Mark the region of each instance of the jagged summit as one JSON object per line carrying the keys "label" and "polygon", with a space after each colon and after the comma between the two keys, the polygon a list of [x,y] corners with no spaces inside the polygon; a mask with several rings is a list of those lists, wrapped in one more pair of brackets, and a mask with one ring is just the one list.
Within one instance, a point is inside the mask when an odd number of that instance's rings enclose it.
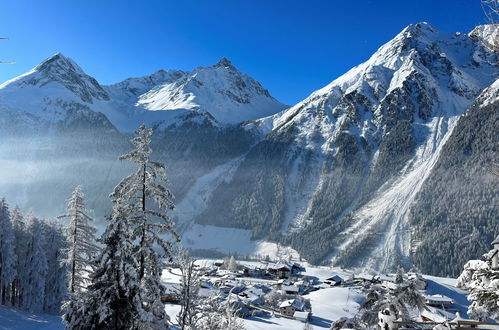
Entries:
{"label": "jagged summit", "polygon": [[499,24],[488,24],[484,25],[480,25],[476,27],[467,35],[471,38],[475,38],[481,42],[484,46],[490,49],[495,51],[499,50]]}
{"label": "jagged summit", "polygon": [[228,58],[224,57],[223,57],[213,66],[216,67],[222,67],[234,69],[235,68],[232,63]]}
{"label": "jagged summit", "polygon": [[163,71],[158,71],[152,75],[138,78],[130,78],[120,83],[105,87],[107,91],[115,98],[141,108],[156,112],[178,110],[185,110],[201,112],[207,112],[219,122],[224,123],[234,124],[249,120],[253,120],[277,113],[287,107],[272,97],[268,91],[257,81],[236,69],[232,63],[227,58],[223,57],[213,66],[199,67],[190,72],[173,70]]}
{"label": "jagged summit", "polygon": [[60,70],[77,72],[79,74],[85,75],[84,71],[71,59],[65,56],[59,52],[54,55],[50,57],[43,61],[34,68],[33,71],[46,72],[60,71]]}

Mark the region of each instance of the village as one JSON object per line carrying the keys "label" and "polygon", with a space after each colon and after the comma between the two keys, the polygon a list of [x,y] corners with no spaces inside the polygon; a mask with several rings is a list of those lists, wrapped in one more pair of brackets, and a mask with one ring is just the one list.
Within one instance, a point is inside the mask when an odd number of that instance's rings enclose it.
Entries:
{"label": "village", "polygon": [[[284,329],[291,326],[300,327],[297,322],[303,323],[301,327],[309,325],[313,328],[330,328],[334,321],[355,315],[365,299],[364,292],[367,287],[383,290],[396,290],[397,274],[388,274],[376,275],[353,272],[334,268],[305,266],[297,262],[285,261],[278,262],[262,261],[237,261],[233,257],[222,260],[198,260],[196,266],[201,277],[199,294],[206,296],[218,295],[237,308],[239,317],[245,319],[246,329]],[[404,279],[413,281],[424,297],[426,309],[414,318],[414,322],[438,324],[454,320],[465,314],[467,309],[466,292],[453,287],[452,279],[426,278],[416,273],[403,273]],[[168,311],[173,315],[179,311],[180,270],[175,268],[164,272],[163,279],[169,289],[164,298]],[[379,314],[379,328],[384,329],[383,323],[395,321],[394,317]]]}

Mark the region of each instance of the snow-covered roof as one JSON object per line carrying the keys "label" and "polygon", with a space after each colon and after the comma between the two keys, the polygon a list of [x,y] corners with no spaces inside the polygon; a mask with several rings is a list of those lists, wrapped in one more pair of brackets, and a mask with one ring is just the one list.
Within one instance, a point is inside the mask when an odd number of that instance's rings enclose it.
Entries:
{"label": "snow-covered roof", "polygon": [[292,300],[287,300],[282,302],[279,306],[280,308],[291,307],[292,307],[297,310],[302,311],[304,310],[305,306],[306,305],[302,302],[295,299],[290,299]]}
{"label": "snow-covered roof", "polygon": [[288,292],[299,292],[299,288],[297,286],[293,285],[288,285],[290,286],[282,286],[282,290]]}
{"label": "snow-covered roof", "polygon": [[491,244],[493,245],[498,244],[499,244],[499,235],[498,235]]}
{"label": "snow-covered roof", "polygon": [[292,266],[286,263],[277,263],[273,265],[271,265],[268,267],[269,269],[278,270],[284,270],[291,271]]}
{"label": "snow-covered roof", "polygon": [[362,273],[360,274],[355,274],[354,277],[356,279],[361,279],[372,280],[374,279],[374,275],[366,274]]}
{"label": "snow-covered roof", "polygon": [[295,318],[299,320],[303,320],[303,321],[307,320],[309,316],[309,312],[303,311],[296,311],[293,316]]}
{"label": "snow-covered roof", "polygon": [[446,296],[440,294],[436,294],[434,295],[429,295],[425,296],[425,298],[427,301],[438,302],[446,302],[451,303],[455,302],[450,298]]}
{"label": "snow-covered roof", "polygon": [[326,279],[326,281],[331,281],[340,282],[344,280],[338,275],[335,275],[333,276],[332,276]]}

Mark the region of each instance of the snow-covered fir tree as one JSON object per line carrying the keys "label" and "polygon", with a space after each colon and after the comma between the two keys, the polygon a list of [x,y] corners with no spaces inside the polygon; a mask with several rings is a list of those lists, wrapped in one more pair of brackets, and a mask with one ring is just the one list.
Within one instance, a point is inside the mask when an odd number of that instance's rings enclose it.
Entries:
{"label": "snow-covered fir tree", "polygon": [[140,284],[137,272],[138,264],[134,254],[130,253],[133,248],[133,244],[127,218],[121,210],[115,207],[113,214],[109,219],[109,223],[101,239],[104,247],[96,259],[96,268],[91,277],[91,283],[81,301],[74,301],[72,306],[68,309],[63,318],[67,325],[67,329],[107,329],[111,330],[126,329],[149,329],[145,326],[152,319],[152,315],[143,310],[142,306]]}
{"label": "snow-covered fir tree", "polygon": [[69,224],[64,228],[64,232],[67,242],[67,248],[65,251],[65,257],[62,262],[67,266],[68,274],[68,288],[71,295],[75,296],[79,295],[86,286],[89,279],[89,274],[92,270],[94,266],[92,260],[96,255],[99,250],[96,241],[96,228],[90,223],[94,220],[88,215],[82,186],[77,186],[68,201],[66,214],[60,216],[57,218],[66,218],[70,220]]}
{"label": "snow-covered fir tree", "polygon": [[[137,164],[137,171],[123,179],[116,187],[111,195],[116,208],[120,209],[127,219],[133,239],[139,243],[133,247],[133,253],[138,262],[138,278],[141,284],[143,308],[154,315],[158,322],[163,323],[168,319],[160,299],[164,289],[160,281],[161,272],[164,267],[164,260],[172,260],[172,244],[180,239],[174,230],[174,223],[165,212],[174,208],[172,193],[165,186],[168,182],[165,176],[166,165],[150,160],[151,150],[150,146],[152,131],[142,124],[139,129],[135,131],[136,137],[131,140],[136,149],[120,157],[121,160],[129,160]],[[163,234],[170,239],[162,238]]]}
{"label": "snow-covered fir tree", "polygon": [[23,216],[19,208],[15,207],[11,212],[10,216],[15,237],[15,252],[17,259],[15,267],[16,276],[13,283],[11,291],[12,292],[10,305],[20,308],[23,306],[22,298],[23,294],[24,273],[26,275],[27,259],[27,244],[28,238],[26,224]]}
{"label": "snow-covered fir tree", "polygon": [[44,230],[42,222],[33,214],[29,214],[27,218],[27,224],[28,246],[26,258],[27,258],[25,272],[21,278],[23,289],[23,294],[22,299],[24,308],[33,312],[39,312],[43,311],[45,296],[46,277],[48,269],[47,260],[44,248],[45,248],[44,239]]}
{"label": "snow-covered fir tree", "polygon": [[0,284],[1,304],[12,303],[15,292],[14,291],[14,282],[17,276],[17,271],[16,267],[17,263],[17,256],[15,252],[15,246],[16,246],[14,229],[12,225],[8,206],[4,199],[0,199]]}
{"label": "snow-covered fir tree", "polygon": [[233,272],[237,271],[238,269],[238,265],[237,261],[236,261],[234,256],[231,256],[231,257],[228,264],[227,269]]}
{"label": "snow-covered fir tree", "polygon": [[356,315],[350,319],[346,318],[342,318],[332,323],[331,329],[353,328],[368,329],[375,327],[378,322],[379,312],[387,310],[397,319],[406,320],[410,320],[418,316],[422,310],[426,309],[425,299],[418,288],[417,279],[404,279],[403,274],[399,270],[399,282],[401,277],[403,282],[397,283],[395,287],[387,288],[377,285],[370,285],[364,289],[366,298],[360,307]]}
{"label": "snow-covered fir tree", "polygon": [[41,223],[44,225],[45,251],[47,259],[47,272],[45,284],[44,312],[58,314],[61,310],[62,303],[67,297],[67,276],[66,266],[61,262],[63,258],[66,245],[66,240],[63,233],[63,229],[60,223],[55,221],[49,221],[51,222]]}
{"label": "snow-covered fir tree", "polygon": [[203,314],[199,322],[199,329],[220,330],[239,330],[244,329],[244,325],[242,321],[238,316],[239,311],[234,302],[231,301],[231,291],[226,301],[219,295],[205,299],[201,307],[203,310]]}
{"label": "snow-covered fir tree", "polygon": [[[499,249],[495,248],[483,255],[483,260],[471,260],[465,264],[464,269],[457,281],[457,286],[470,292],[467,299],[472,303],[468,308],[468,315],[472,318],[483,321],[489,318],[499,319],[499,268],[494,262],[494,258],[499,259]],[[499,235],[494,242],[497,242],[497,247],[499,248]]]}

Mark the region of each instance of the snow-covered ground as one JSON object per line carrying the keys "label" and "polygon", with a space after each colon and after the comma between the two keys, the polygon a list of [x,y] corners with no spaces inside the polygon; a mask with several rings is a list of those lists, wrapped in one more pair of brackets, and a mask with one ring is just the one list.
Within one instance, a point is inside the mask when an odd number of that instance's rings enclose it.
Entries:
{"label": "snow-covered ground", "polygon": [[[364,298],[359,289],[343,287],[329,287],[322,284],[321,289],[309,293],[303,296],[310,300],[312,312],[310,323],[313,329],[328,329],[332,322],[342,317],[352,317],[357,311]],[[48,329],[64,329],[64,325],[58,316],[25,312],[6,307],[0,307],[0,329],[13,329],[26,330],[35,329],[39,330]],[[451,278],[444,278],[429,276],[424,276],[428,285],[424,293],[429,295],[438,294],[445,295],[454,301],[452,307],[445,311],[450,318],[458,311],[464,317],[469,303],[466,298],[466,292],[455,287],[456,280]],[[277,315],[269,315],[262,317],[250,317],[243,320],[247,330],[273,329],[277,330],[292,329],[303,329],[304,323],[298,320],[281,317]],[[352,277],[352,272],[338,268],[318,267],[312,267],[306,264],[306,271],[302,274],[315,278],[321,282],[330,276],[337,275],[345,279]],[[172,269],[163,271],[162,279],[165,283],[175,285],[179,283],[179,269]],[[164,307],[173,322],[180,309],[179,305],[168,304]],[[212,265],[216,260],[199,260],[198,263],[202,266]],[[263,280],[241,278],[242,281],[252,281],[268,282],[269,285],[274,284],[274,280]],[[259,262],[239,262],[249,266],[264,266]]]}
{"label": "snow-covered ground", "polygon": [[61,320],[58,316],[43,314],[35,314],[23,311],[20,311],[12,308],[0,306],[0,329],[5,330],[53,330],[64,329],[65,327]]}

